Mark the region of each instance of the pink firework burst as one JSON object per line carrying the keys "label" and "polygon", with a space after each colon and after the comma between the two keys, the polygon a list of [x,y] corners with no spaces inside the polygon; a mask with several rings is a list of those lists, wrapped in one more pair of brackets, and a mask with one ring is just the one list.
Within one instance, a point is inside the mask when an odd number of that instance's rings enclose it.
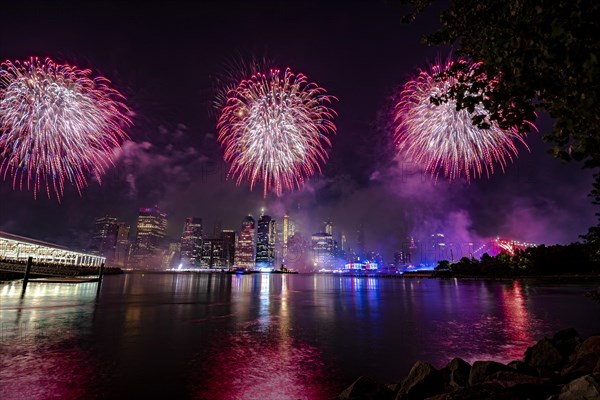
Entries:
{"label": "pink firework burst", "polygon": [[48,58],[43,60],[33,57],[23,62],[4,61],[0,66],[0,172],[5,180],[10,174],[14,187],[33,189],[35,198],[43,186],[49,198],[53,191],[59,201],[64,192],[65,181],[75,186],[79,193],[87,184],[87,176],[91,175],[100,182],[105,170],[113,164],[112,153],[128,136],[123,129],[131,125],[131,121],[127,116],[130,112],[121,94],[109,86],[110,82],[104,77],[93,77],[89,69],[81,70],[73,66],[57,64]]}
{"label": "pink firework burst", "polygon": [[[421,70],[417,78],[404,84],[394,110],[395,135],[395,143],[399,152],[403,153],[437,178],[441,174],[451,180],[464,176],[468,182],[473,177],[480,177],[485,173],[489,177],[494,171],[494,164],[498,163],[503,171],[507,163],[517,156],[516,142],[520,142],[527,147],[524,141],[524,133],[516,127],[509,129],[502,129],[492,120],[488,129],[479,128],[472,123],[473,115],[486,116],[490,113],[479,103],[472,113],[465,109],[457,111],[455,101],[451,99],[438,105],[431,102],[432,97],[446,96],[459,77],[443,75],[453,66],[454,61],[450,60],[443,64],[439,63],[430,67],[429,71]],[[459,63],[467,63],[468,69],[477,66],[460,59]],[[462,78],[468,79],[468,72]],[[490,85],[494,86],[494,81],[490,81]]]}
{"label": "pink firework burst", "polygon": [[314,83],[309,83],[305,75],[292,73],[289,68],[282,72],[277,69],[271,69],[266,74],[256,73],[228,92],[217,123],[218,139],[224,149],[224,159],[231,164],[228,176],[235,176],[239,185],[244,178],[250,181],[251,190],[258,181],[263,181],[264,197],[270,189],[280,196],[284,190],[292,190],[303,185],[306,178],[321,170],[320,163],[326,162],[328,149],[331,145],[328,135],[335,133],[336,128],[332,120],[336,114],[329,106],[335,97],[326,94],[325,90]]}

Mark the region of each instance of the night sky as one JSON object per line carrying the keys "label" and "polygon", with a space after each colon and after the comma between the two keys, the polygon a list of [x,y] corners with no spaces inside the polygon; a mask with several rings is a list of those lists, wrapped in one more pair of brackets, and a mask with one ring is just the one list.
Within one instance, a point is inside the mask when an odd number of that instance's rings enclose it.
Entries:
{"label": "night sky", "polygon": [[[472,182],[435,182],[405,160],[395,157],[389,127],[389,109],[398,86],[439,57],[446,58],[452,49],[422,46],[418,39],[438,27],[439,5],[410,25],[401,24],[402,6],[393,1],[313,2],[302,1],[244,2],[167,2],[99,3],[18,1],[2,5],[0,31],[0,57],[4,60],[20,60],[34,55],[89,68],[112,81],[135,113],[129,136],[101,185],[91,180],[81,196],[69,186],[61,202],[41,196],[34,200],[32,191],[13,190],[11,180],[0,181],[0,230],[77,247],[86,247],[95,217],[109,213],[134,225],[138,208],[157,205],[169,214],[169,234],[175,241],[180,235],[186,215],[203,217],[206,232],[211,232],[215,223],[239,231],[242,218],[250,212],[256,217],[263,206],[277,218],[287,211],[306,235],[318,231],[323,220],[332,219],[335,231],[344,231],[351,245],[356,239],[356,230],[362,224],[368,249],[382,252],[387,259],[411,234],[420,241],[439,231],[455,242],[478,241],[497,236],[548,244],[573,242],[595,222],[594,209],[587,195],[592,184],[591,170],[582,170],[579,164],[562,164],[548,155],[541,135],[549,130],[553,122],[542,114],[538,122],[539,133],[532,132],[527,139],[530,151],[518,144],[519,158],[503,172]],[[240,186],[226,179],[227,167],[216,139],[216,110],[212,107],[218,79],[232,62],[253,57],[269,58],[275,66],[303,73],[340,100],[334,106],[338,131],[322,174],[312,177],[301,191],[263,198],[260,185],[251,192],[247,183]]]}

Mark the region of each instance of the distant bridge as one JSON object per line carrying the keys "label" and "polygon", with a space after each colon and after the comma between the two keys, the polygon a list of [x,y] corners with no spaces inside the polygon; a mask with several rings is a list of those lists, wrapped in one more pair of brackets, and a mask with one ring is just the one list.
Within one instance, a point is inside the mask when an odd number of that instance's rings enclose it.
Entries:
{"label": "distant bridge", "polygon": [[538,245],[534,243],[522,242],[514,240],[500,238],[498,237],[487,242],[478,248],[473,251],[473,256],[478,258],[486,253],[491,256],[495,256],[501,253],[512,255],[515,255],[517,250],[524,250],[530,247],[535,247]]}

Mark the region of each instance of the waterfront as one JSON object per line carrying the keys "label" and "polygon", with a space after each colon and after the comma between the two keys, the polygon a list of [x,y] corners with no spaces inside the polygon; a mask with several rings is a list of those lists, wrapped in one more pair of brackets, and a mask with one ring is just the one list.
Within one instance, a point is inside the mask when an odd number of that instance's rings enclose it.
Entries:
{"label": "waterfront", "polygon": [[100,295],[96,298],[96,283],[69,284],[31,283],[22,299],[20,283],[0,285],[0,320],[2,327],[0,362],[0,399],[10,399],[162,397],[200,399],[329,399],[361,374],[383,382],[400,380],[416,360],[427,360],[439,368],[456,355],[467,360],[491,359],[503,362],[521,358],[526,347],[562,328],[573,327],[583,336],[600,334],[599,305],[582,294],[600,285],[600,279],[565,282],[534,280],[500,281],[414,278],[396,279],[318,275],[254,274],[250,275],[206,274],[128,274],[105,277]]}

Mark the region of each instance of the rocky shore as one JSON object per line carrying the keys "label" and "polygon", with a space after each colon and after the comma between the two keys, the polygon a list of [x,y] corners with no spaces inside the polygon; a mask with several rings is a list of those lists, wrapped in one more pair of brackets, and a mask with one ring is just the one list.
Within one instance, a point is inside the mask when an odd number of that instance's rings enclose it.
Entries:
{"label": "rocky shore", "polygon": [[585,400],[600,399],[600,336],[592,336],[583,340],[573,328],[557,332],[552,338],[545,338],[527,349],[523,359],[513,361],[505,365],[494,361],[475,361],[472,365],[459,358],[452,359],[444,368],[438,370],[428,363],[420,361],[416,362],[408,374],[400,383],[386,384],[376,382],[364,376],[360,377],[333,400],[416,400],[420,399],[437,400],[470,400],[479,399],[502,400],[563,400],[580,399]]}

